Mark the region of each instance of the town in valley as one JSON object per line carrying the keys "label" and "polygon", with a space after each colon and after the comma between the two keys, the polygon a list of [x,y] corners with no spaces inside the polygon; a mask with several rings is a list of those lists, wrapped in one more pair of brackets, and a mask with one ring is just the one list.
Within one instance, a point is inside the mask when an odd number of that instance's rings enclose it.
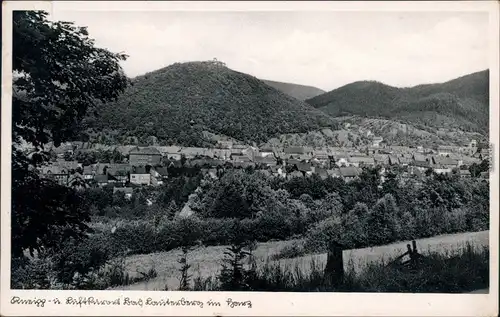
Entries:
{"label": "town in valley", "polygon": [[[316,175],[321,178],[338,177],[348,181],[360,176],[363,167],[381,167],[380,173],[383,177],[394,167],[398,167],[398,177],[402,182],[407,178],[421,179],[428,176],[427,172],[464,178],[473,177],[488,179],[488,171],[471,172],[471,167],[480,165],[482,161],[489,159],[489,152],[487,143],[478,145],[476,139],[463,146],[438,146],[433,149],[421,147],[393,146],[386,146],[381,137],[373,137],[373,143],[369,146],[362,148],[332,147],[318,148],[299,146],[280,148],[269,146],[258,147],[241,144],[234,144],[230,141],[219,141],[216,148],[203,148],[172,146],[137,146],[133,145],[115,146],[88,143],[79,141],[66,143],[58,147],[51,147],[47,149],[53,158],[52,162],[40,168],[40,173],[45,177],[53,179],[62,185],[81,188],[110,186],[115,191],[123,191],[128,196],[132,195],[134,188],[140,186],[160,186],[167,177],[169,168],[196,167],[211,178],[217,178],[225,169],[251,169],[268,176],[288,178]],[[91,155],[98,157],[107,151],[111,161],[102,161],[87,165],[83,160],[74,159]]]}

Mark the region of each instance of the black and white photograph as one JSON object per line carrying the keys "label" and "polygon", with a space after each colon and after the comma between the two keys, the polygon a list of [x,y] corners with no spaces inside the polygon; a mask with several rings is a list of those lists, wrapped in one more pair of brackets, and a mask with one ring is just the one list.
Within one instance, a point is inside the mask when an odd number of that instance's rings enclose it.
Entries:
{"label": "black and white photograph", "polygon": [[[472,294],[498,296],[498,277],[497,234],[498,195],[497,152],[498,140],[498,107],[498,67],[492,35],[492,6],[478,1],[478,10],[362,10],[291,10],[282,2],[279,10],[245,10],[206,4],[198,10],[120,9],[119,5],[98,8],[98,1],[91,6],[63,4],[6,11],[11,37],[10,52],[2,57],[2,117],[2,259],[10,268],[10,276],[2,276],[2,288],[12,291],[117,292],[124,310],[130,292],[172,296],[178,292],[215,292],[263,293],[331,293]],[[251,315],[252,300],[229,300],[222,305],[235,307]],[[9,304],[24,304],[27,299],[8,297]],[[155,305],[180,305],[167,301]],[[190,306],[199,303],[182,298]]]}

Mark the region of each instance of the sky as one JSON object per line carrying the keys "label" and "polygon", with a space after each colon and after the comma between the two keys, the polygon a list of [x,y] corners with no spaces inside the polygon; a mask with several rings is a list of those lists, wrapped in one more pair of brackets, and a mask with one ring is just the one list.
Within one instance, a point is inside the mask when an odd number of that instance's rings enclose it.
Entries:
{"label": "sky", "polygon": [[127,75],[133,77],[179,62],[219,59],[230,68],[259,78],[314,86],[328,91],[352,82],[362,80],[374,80],[398,87],[406,87],[420,84],[441,82],[488,68],[488,29],[488,14],[479,12],[348,12],[252,11],[235,12],[167,11],[59,11],[52,13],[52,19],[76,22],[77,26],[87,26],[90,36],[95,39],[96,45],[117,52],[124,52],[130,56],[122,65]]}

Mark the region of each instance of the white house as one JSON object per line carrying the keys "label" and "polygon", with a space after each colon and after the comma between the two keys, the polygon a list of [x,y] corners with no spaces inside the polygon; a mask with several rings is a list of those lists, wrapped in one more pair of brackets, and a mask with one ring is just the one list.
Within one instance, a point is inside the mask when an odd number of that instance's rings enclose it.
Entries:
{"label": "white house", "polygon": [[343,167],[350,166],[350,163],[347,156],[336,156],[335,159],[335,164],[339,167]]}
{"label": "white house", "polygon": [[436,174],[450,174],[452,171],[452,169],[450,168],[438,167],[433,169]]}
{"label": "white house", "polygon": [[150,185],[151,183],[151,174],[147,172],[145,167],[134,167],[130,174],[130,182],[134,184],[143,185]]}
{"label": "white house", "polygon": [[265,157],[274,155],[274,150],[270,147],[262,147],[264,148],[260,149],[259,155],[262,157]]}
{"label": "white house", "polygon": [[381,142],[383,141],[383,138],[381,137],[374,137],[372,141],[372,146],[375,147],[379,147]]}
{"label": "white house", "polygon": [[281,166],[272,166],[271,169],[272,174],[275,176],[281,177],[284,178],[286,177],[286,173],[285,168],[284,168]]}

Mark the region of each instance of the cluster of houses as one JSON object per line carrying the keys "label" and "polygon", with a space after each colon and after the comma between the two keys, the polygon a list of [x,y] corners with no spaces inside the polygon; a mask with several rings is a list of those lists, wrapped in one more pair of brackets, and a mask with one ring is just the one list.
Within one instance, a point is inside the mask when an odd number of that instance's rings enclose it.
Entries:
{"label": "cluster of houses", "polygon": [[[253,168],[257,171],[266,175],[286,178],[301,177],[316,174],[321,178],[340,177],[347,181],[357,178],[364,167],[383,166],[403,166],[407,175],[423,176],[429,168],[440,174],[458,173],[462,177],[471,177],[467,167],[488,158],[488,150],[478,150],[477,143],[473,141],[466,147],[443,146],[436,149],[413,148],[401,146],[356,148],[327,147],[323,148],[301,147],[292,147],[280,148],[268,146],[260,148],[250,146],[223,144],[217,148],[204,148],[169,146],[150,146],[146,147],[128,146],[113,147],[127,158],[127,163],[101,162],[83,167],[81,162],[66,161],[60,156],[58,160],[40,169],[42,175],[57,180],[60,184],[85,187],[94,185],[103,186],[113,184],[122,186],[127,184],[160,186],[168,177],[168,170],[172,167],[188,166],[201,168],[203,173],[216,179],[223,168]],[[66,151],[90,150],[66,145]]]}

